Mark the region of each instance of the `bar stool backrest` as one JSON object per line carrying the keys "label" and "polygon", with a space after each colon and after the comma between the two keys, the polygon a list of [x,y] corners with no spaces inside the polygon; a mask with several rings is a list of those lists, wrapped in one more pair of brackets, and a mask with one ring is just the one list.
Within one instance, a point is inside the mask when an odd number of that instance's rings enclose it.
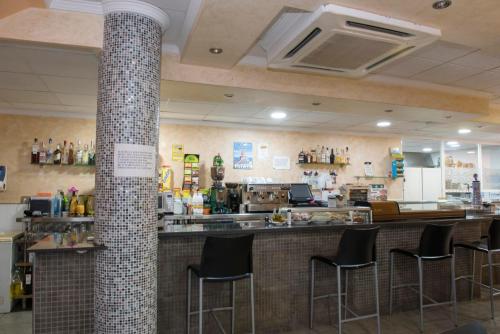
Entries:
{"label": "bar stool backrest", "polygon": [[452,252],[452,239],[454,224],[445,224],[441,225],[433,224],[427,224],[421,236],[419,250],[419,256],[432,258],[434,257],[438,258],[443,257],[450,256]]}
{"label": "bar stool backrest", "polygon": [[494,219],[491,224],[489,228],[488,239],[488,249],[492,250],[499,249],[500,249],[500,219]]}
{"label": "bar stool backrest", "polygon": [[207,237],[204,246],[201,259],[200,272],[200,277],[217,278],[227,278],[244,276],[253,273],[252,252],[254,234],[238,237]]}
{"label": "bar stool backrest", "polygon": [[354,266],[366,264],[376,261],[376,240],[379,230],[379,226],[374,227],[359,229],[346,229],[341,238],[336,259],[336,263],[340,265],[352,265]]}

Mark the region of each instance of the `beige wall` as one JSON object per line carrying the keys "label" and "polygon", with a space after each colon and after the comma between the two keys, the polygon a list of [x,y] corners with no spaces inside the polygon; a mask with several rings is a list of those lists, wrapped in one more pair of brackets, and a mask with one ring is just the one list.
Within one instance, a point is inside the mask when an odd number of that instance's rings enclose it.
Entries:
{"label": "beige wall", "polygon": [[[302,148],[307,149],[318,144],[339,147],[350,146],[352,165],[339,170],[338,183],[354,182],[353,175],[363,175],[363,161],[372,161],[376,175],[385,175],[389,169],[390,160],[388,154],[389,147],[400,146],[400,138],[364,137],[317,133],[309,133],[211,127],[162,124],[160,131],[160,154],[162,162],[170,164],[174,167],[176,186],[180,186],[182,182],[182,162],[171,162],[172,144],[183,144],[187,153],[199,153],[203,164],[202,177],[202,186],[211,186],[209,168],[214,155],[220,152],[226,164],[226,181],[240,182],[243,176],[260,176],[271,177],[282,182],[299,181],[304,167],[295,165],[297,154]],[[46,141],[51,136],[55,142],[72,141],[79,139],[86,143],[95,138],[95,121],[69,118],[0,115],[0,164],[6,164],[8,168],[8,191],[0,194],[0,203],[18,202],[21,195],[33,194],[39,191],[53,191],[75,185],[84,192],[92,191],[94,184],[93,168],[61,166],[46,166],[42,167],[30,165],[30,146],[35,136]],[[233,170],[232,165],[232,146],[234,141],[248,141],[254,143],[254,170]],[[291,157],[291,170],[287,171],[272,170],[272,160],[261,161],[257,159],[256,145],[263,142],[268,143],[270,156],[283,155]],[[390,198],[402,198],[402,181],[387,181]]]}

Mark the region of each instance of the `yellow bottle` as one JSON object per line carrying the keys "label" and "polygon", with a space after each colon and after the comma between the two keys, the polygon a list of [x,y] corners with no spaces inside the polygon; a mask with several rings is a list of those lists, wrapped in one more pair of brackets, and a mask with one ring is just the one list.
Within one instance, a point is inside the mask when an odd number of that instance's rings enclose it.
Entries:
{"label": "yellow bottle", "polygon": [[72,197],[71,197],[69,210],[70,216],[76,216],[77,212],[78,202],[78,198],[76,195],[76,193],[73,193]]}
{"label": "yellow bottle", "polygon": [[24,293],[22,282],[20,274],[19,269],[17,269],[14,275],[10,286],[10,290],[11,298],[16,298],[21,297]]}

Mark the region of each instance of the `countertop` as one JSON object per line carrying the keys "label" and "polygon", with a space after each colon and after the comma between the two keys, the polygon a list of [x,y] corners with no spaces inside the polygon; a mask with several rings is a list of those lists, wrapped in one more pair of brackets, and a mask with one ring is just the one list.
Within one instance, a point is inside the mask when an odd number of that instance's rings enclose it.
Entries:
{"label": "countertop", "polygon": [[55,252],[53,251],[60,252],[75,251],[78,253],[85,253],[91,250],[105,249],[105,247],[101,245],[95,245],[94,243],[88,242],[79,243],[71,246],[69,245],[63,245],[57,246],[55,243],[52,235],[50,235],[45,237],[39,241],[34,245],[27,250],[30,252],[38,253],[43,252]]}

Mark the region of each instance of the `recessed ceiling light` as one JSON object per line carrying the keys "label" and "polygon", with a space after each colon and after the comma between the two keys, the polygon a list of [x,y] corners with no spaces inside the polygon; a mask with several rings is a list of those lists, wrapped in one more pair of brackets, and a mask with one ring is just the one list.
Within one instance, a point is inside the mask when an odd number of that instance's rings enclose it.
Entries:
{"label": "recessed ceiling light", "polygon": [[281,111],[276,111],[270,114],[271,118],[276,119],[282,119],[286,118],[287,114],[285,112]]}
{"label": "recessed ceiling light", "polygon": [[433,8],[438,10],[448,8],[452,3],[452,1],[450,0],[440,0],[435,2],[434,2],[432,6]]}
{"label": "recessed ceiling light", "polygon": [[314,106],[318,106],[321,105],[321,102],[312,102],[313,107]]}
{"label": "recessed ceiling light", "polygon": [[219,54],[223,53],[223,49],[221,48],[210,48],[209,51],[210,53],[215,54]]}
{"label": "recessed ceiling light", "polygon": [[456,141],[448,141],[446,144],[451,147],[458,147],[461,145]]}
{"label": "recessed ceiling light", "polygon": [[422,151],[428,153],[433,151],[433,149],[429,147],[426,147],[422,149]]}
{"label": "recessed ceiling light", "polygon": [[234,94],[230,93],[226,93],[223,95],[227,98],[231,98],[234,97]]}
{"label": "recessed ceiling light", "polygon": [[467,154],[474,154],[477,152],[473,151],[467,151]]}
{"label": "recessed ceiling light", "polygon": [[381,121],[377,123],[377,127],[387,127],[391,126],[391,122],[387,121]]}
{"label": "recessed ceiling light", "polygon": [[383,110],[387,113],[391,113],[394,111],[392,109]]}
{"label": "recessed ceiling light", "polygon": [[467,134],[471,133],[471,130],[466,128],[461,128],[463,129],[459,129],[458,132],[460,134]]}
{"label": "recessed ceiling light", "polygon": [[444,117],[447,119],[451,119],[453,117],[450,115]]}

